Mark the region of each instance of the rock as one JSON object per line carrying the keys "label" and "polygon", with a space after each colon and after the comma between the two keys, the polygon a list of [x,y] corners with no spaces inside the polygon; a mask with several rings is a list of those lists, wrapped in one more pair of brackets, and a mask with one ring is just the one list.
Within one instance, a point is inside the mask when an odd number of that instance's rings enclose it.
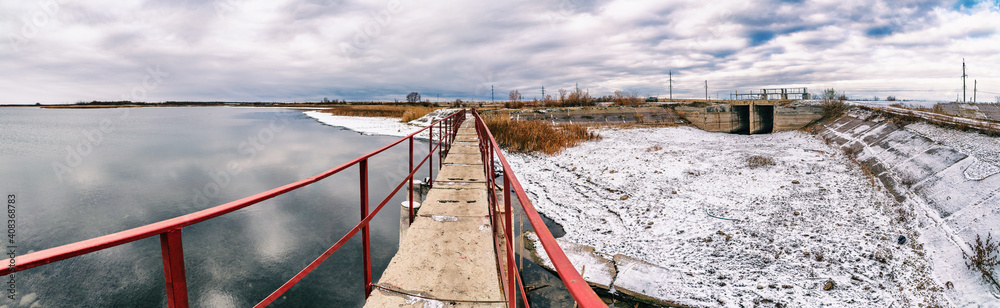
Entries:
{"label": "rock", "polygon": [[832,290],[836,285],[836,284],[832,279],[828,279],[824,284],[823,289],[826,291]]}
{"label": "rock", "polygon": [[907,239],[904,235],[900,235],[897,239],[897,243],[900,245],[902,245],[906,243]]}
{"label": "rock", "polygon": [[799,216],[801,213],[799,211],[795,211],[793,214],[796,216]]}
{"label": "rock", "polygon": [[620,197],[620,200],[627,200],[629,198],[628,195],[624,195]]}
{"label": "rock", "polygon": [[794,180],[790,183],[795,184],[800,184],[800,182],[798,180]]}

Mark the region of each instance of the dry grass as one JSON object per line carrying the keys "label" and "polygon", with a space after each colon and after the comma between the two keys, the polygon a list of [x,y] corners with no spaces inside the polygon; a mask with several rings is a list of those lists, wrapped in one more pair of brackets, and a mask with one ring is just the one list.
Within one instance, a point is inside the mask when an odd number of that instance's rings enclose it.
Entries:
{"label": "dry grass", "polygon": [[486,116],[484,120],[499,144],[508,150],[522,153],[539,152],[551,155],[561,152],[563,149],[574,146],[582,142],[592,140],[600,140],[600,136],[590,131],[586,126],[578,124],[560,124],[554,125],[546,121],[515,121],[505,114]]}
{"label": "dry grass", "polygon": [[419,118],[439,108],[431,107],[404,105],[345,105],[323,110],[323,112],[335,115],[348,116],[375,117],[380,117],[401,118],[405,123]]}
{"label": "dry grass", "polygon": [[774,165],[776,164],[774,160],[770,157],[758,155],[753,155],[755,156],[748,157],[746,160],[749,168],[756,168]]}

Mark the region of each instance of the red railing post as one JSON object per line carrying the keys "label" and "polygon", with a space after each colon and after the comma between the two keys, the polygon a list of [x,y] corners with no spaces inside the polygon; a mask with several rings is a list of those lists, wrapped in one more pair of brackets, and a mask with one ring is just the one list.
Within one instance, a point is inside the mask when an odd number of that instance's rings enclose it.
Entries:
{"label": "red railing post", "polygon": [[[365,224],[362,228],[363,261],[364,271],[365,299],[367,299],[370,295],[372,287],[371,280],[372,280],[370,250],[370,237],[368,224]],[[368,215],[369,208],[368,189],[368,161],[367,158],[359,162],[360,172],[360,181],[361,187],[360,191],[361,205],[361,217],[362,223]]]}
{"label": "red railing post", "polygon": [[428,162],[429,175],[427,183],[430,187],[434,181],[433,172],[433,155],[434,151],[433,144],[433,124],[427,130],[429,134],[429,164]]}
{"label": "red railing post", "polygon": [[505,202],[505,221],[504,225],[507,238],[507,256],[508,290],[511,296],[508,300],[508,307],[512,308],[516,308],[515,278],[516,270],[514,261],[513,242],[514,236],[512,233],[512,223],[511,216],[512,208],[511,204],[510,183],[507,172],[504,172],[503,177],[503,184],[504,193],[503,197]]}
{"label": "red railing post", "polygon": [[444,158],[442,155],[443,147],[445,139],[446,141],[446,137],[443,131],[443,122],[439,122],[437,126],[439,132],[440,138],[439,143],[441,143],[441,146],[438,146],[439,168],[443,166],[443,162]]}
{"label": "red railing post", "polygon": [[184,308],[188,307],[188,299],[184,266],[183,248],[180,227],[160,234],[161,249],[164,266],[164,272],[168,304],[168,307],[175,308]]}
{"label": "red railing post", "polygon": [[412,224],[414,219],[414,210],[413,185],[413,148],[414,150],[413,141],[412,135],[409,139],[409,175],[408,179],[409,181],[409,197],[408,212],[409,224]]}

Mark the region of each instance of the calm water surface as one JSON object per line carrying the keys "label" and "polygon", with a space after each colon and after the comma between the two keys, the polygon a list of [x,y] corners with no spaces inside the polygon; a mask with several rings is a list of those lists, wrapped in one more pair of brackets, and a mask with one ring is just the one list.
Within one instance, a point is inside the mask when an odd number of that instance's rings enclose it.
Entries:
{"label": "calm water surface", "polygon": [[[16,241],[20,255],[124,230],[198,211],[315,175],[392,142],[397,137],[369,136],[322,124],[291,109],[204,107],[196,108],[64,109],[0,108],[0,194],[16,194],[17,206]],[[182,229],[190,304],[196,307],[244,307],[253,305],[279,287],[359,222],[359,170],[355,167],[320,182],[245,209]],[[32,293],[45,307],[154,307],[166,305],[163,272],[158,237],[154,237],[16,273],[16,290],[19,300]],[[355,238],[292,289],[274,305],[281,307],[358,307],[364,304],[360,240]],[[373,261],[375,281],[395,253],[398,241],[398,206],[406,197],[400,192],[373,222]],[[407,174],[407,149],[406,142],[370,161],[372,208]],[[427,144],[418,141],[416,155],[426,155]],[[18,304],[5,298],[0,303],[14,307]]]}

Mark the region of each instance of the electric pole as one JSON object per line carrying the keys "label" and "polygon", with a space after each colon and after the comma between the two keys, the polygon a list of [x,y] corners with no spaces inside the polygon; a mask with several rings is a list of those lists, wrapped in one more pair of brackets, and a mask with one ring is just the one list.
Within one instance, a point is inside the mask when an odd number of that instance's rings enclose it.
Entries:
{"label": "electric pole", "polygon": [[977,80],[974,80],[974,90],[973,103],[976,103],[977,101]]}
{"label": "electric pole", "polygon": [[669,98],[672,102],[672,70],[668,72],[669,80]]}
{"label": "electric pole", "polygon": [[708,101],[709,99],[708,91],[708,87],[707,80],[705,80],[705,100]]}
{"label": "electric pole", "polygon": [[967,78],[966,69],[966,65],[963,57],[963,74],[962,76],[963,86],[962,103],[966,102],[966,93],[967,89],[966,82]]}

